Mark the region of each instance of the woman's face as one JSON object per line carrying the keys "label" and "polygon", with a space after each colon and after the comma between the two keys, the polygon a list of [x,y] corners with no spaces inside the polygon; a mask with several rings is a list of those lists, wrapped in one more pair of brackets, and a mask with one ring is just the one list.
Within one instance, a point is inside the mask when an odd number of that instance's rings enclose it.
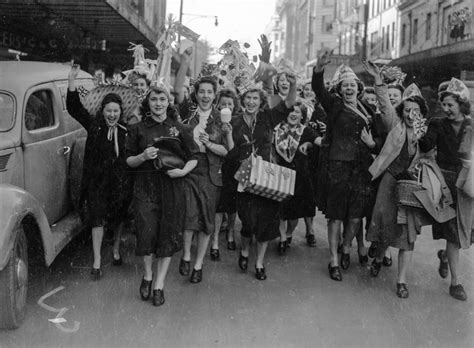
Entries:
{"label": "woman's face", "polygon": [[169,100],[166,94],[164,93],[158,93],[154,91],[150,91],[149,101],[149,105],[151,113],[155,116],[161,116],[165,115],[169,104]]}
{"label": "woman's face", "polygon": [[402,99],[402,94],[400,90],[396,88],[389,88],[388,91],[388,95],[391,103],[394,108],[395,108],[401,103]]}
{"label": "woman's face", "polygon": [[288,95],[290,86],[290,84],[288,80],[286,74],[281,74],[278,79],[277,84],[277,88],[279,93],[284,96]]}
{"label": "woman's face", "polygon": [[355,78],[349,78],[342,81],[340,89],[340,93],[342,97],[344,102],[351,103],[357,102],[357,98],[358,86],[356,81]]}
{"label": "woman's face", "polygon": [[103,115],[106,122],[109,126],[112,126],[116,124],[119,120],[121,115],[121,111],[119,103],[111,102],[105,105],[103,111]]}
{"label": "woman's face", "polygon": [[441,101],[441,105],[449,121],[450,120],[457,120],[464,117],[460,111],[460,107],[457,101],[450,95],[444,97]]}
{"label": "woman's face", "polygon": [[315,99],[315,94],[313,90],[312,89],[310,84],[306,84],[303,89],[303,97],[306,99],[311,100]]}
{"label": "woman's face", "polygon": [[148,88],[146,80],[143,78],[138,78],[134,80],[132,84],[132,88],[138,93],[141,94],[145,93]]}
{"label": "woman's face", "polygon": [[210,83],[201,83],[198,90],[196,94],[196,98],[199,106],[201,110],[206,111],[207,111],[212,108],[212,104],[215,98],[215,94],[214,92],[213,85]]}
{"label": "woman's face", "polygon": [[362,100],[366,102],[367,104],[376,106],[377,104],[377,102],[376,95],[372,93],[368,93],[366,92],[362,98]]}
{"label": "woman's face", "polygon": [[291,112],[290,113],[287,118],[287,123],[291,126],[296,126],[300,124],[302,124],[301,123],[303,116],[301,108],[298,106],[294,106],[294,110]]}
{"label": "woman's face", "polygon": [[234,99],[230,97],[221,97],[219,101],[218,108],[220,110],[224,108],[227,108],[231,110],[232,113],[233,111],[235,106],[234,103]]}
{"label": "woman's face", "polygon": [[256,91],[254,92],[248,92],[245,96],[244,101],[243,101],[246,112],[252,114],[258,112],[259,109],[262,102],[260,98],[260,94]]}
{"label": "woman's face", "polygon": [[403,105],[403,119],[407,127],[413,127],[414,118],[416,114],[422,115],[421,114],[420,106],[417,103],[409,101],[405,101]]}

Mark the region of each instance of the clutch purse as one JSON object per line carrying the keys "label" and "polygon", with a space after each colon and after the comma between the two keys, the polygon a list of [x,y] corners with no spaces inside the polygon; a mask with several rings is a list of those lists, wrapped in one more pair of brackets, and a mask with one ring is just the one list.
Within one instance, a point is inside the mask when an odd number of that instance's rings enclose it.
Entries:
{"label": "clutch purse", "polygon": [[156,170],[165,171],[175,169],[182,169],[185,165],[184,155],[180,149],[180,140],[175,138],[163,137],[155,141],[154,147],[158,148],[157,157],[153,160],[153,164]]}

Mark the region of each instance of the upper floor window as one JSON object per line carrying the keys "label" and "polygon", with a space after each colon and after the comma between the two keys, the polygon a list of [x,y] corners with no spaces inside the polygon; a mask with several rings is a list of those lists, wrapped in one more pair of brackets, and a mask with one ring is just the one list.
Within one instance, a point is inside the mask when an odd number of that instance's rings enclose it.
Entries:
{"label": "upper floor window", "polygon": [[405,22],[402,26],[401,37],[401,47],[404,47],[406,43],[406,25]]}
{"label": "upper floor window", "polygon": [[26,106],[25,113],[25,127],[29,131],[52,126],[54,125],[54,116],[52,98],[51,92],[48,90],[40,90],[33,93],[29,98]]}
{"label": "upper floor window", "polygon": [[431,17],[432,17],[431,13],[428,13],[426,19],[426,34],[425,38],[427,41],[430,40],[431,36]]}
{"label": "upper floor window", "polygon": [[418,28],[418,19],[414,19],[413,24],[413,44],[417,44]]}

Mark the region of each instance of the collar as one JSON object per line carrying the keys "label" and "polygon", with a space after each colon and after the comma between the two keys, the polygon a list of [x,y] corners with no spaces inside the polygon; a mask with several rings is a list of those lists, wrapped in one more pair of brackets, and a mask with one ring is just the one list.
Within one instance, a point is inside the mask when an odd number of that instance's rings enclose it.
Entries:
{"label": "collar", "polygon": [[168,117],[161,123],[160,123],[156,121],[151,117],[150,116],[144,118],[143,123],[146,127],[151,127],[162,124],[165,125],[172,127],[172,122],[170,118]]}

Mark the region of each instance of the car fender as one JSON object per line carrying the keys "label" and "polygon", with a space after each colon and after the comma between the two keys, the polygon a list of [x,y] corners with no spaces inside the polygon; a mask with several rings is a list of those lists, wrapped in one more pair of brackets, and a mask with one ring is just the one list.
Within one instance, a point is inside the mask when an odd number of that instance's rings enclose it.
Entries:
{"label": "car fender", "polygon": [[14,232],[16,228],[23,220],[28,215],[32,216],[35,220],[39,228],[44,251],[45,262],[48,266],[54,259],[54,250],[51,229],[46,216],[39,202],[30,194],[19,187],[8,184],[0,184],[0,270],[2,270],[8,262],[9,257],[15,238]]}

